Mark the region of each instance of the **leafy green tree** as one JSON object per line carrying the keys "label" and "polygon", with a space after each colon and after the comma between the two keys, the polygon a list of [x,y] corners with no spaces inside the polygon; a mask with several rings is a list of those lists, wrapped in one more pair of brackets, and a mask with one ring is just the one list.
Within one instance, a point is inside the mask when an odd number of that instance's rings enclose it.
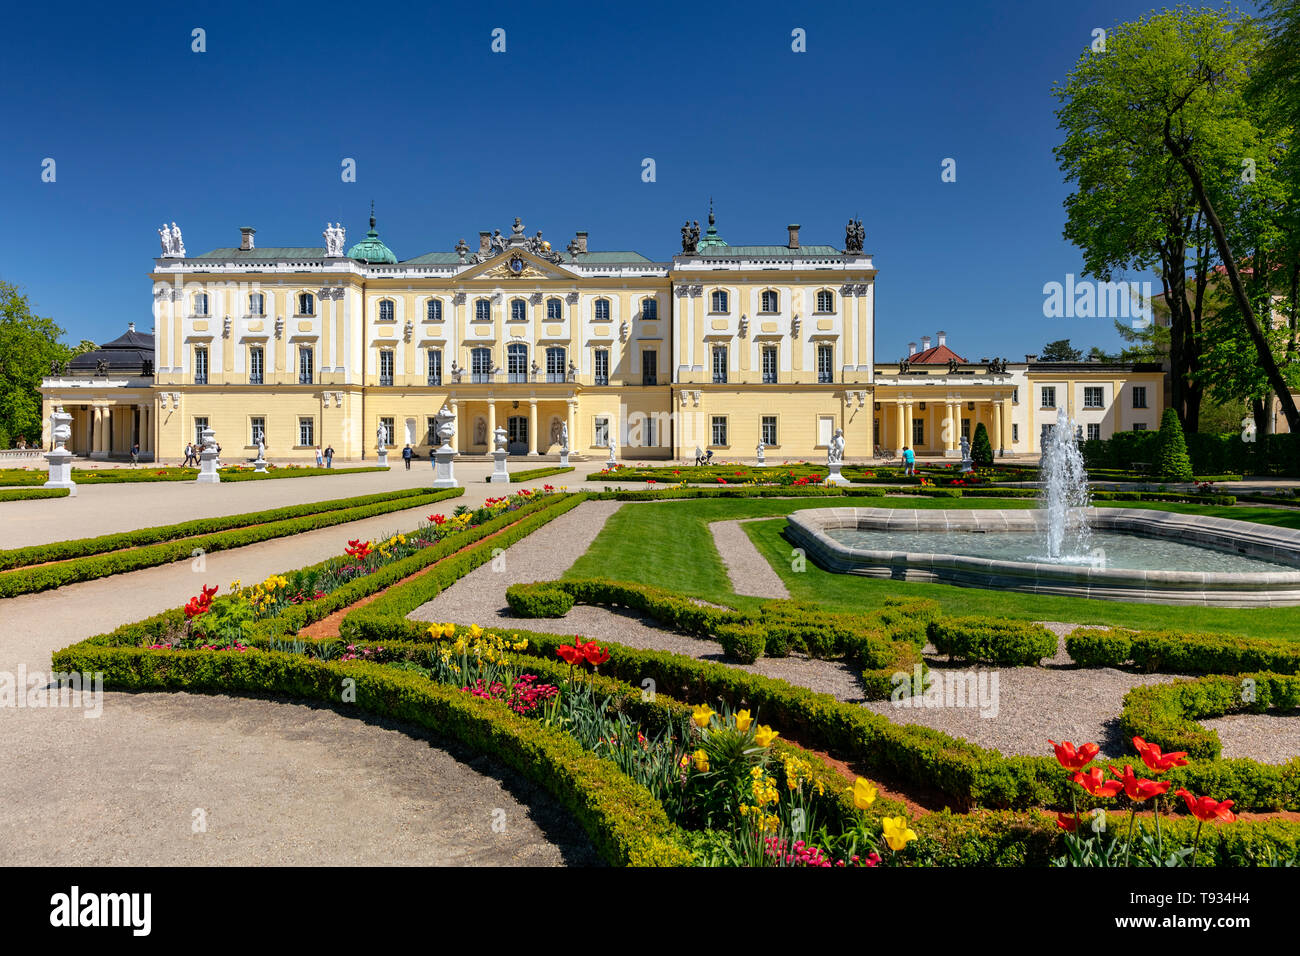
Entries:
{"label": "leafy green tree", "polygon": [[1039,353],[1038,360],[1048,362],[1079,362],[1083,356],[1082,351],[1072,347],[1069,338],[1047,343]]}
{"label": "leafy green tree", "polygon": [[21,434],[31,443],[38,444],[42,433],[40,382],[50,371],[51,363],[68,361],[69,349],[58,341],[63,331],[50,319],[33,315],[27,296],[21,294],[16,286],[0,280],[0,437],[5,448]]}
{"label": "leafy green tree", "polygon": [[1194,476],[1182,426],[1174,409],[1168,407],[1164,412],[1157,440],[1154,465],[1156,474],[1161,478],[1168,481],[1192,481]]}
{"label": "leafy green tree", "polygon": [[975,465],[981,467],[991,467],[994,462],[994,452],[985,426],[982,422],[977,424],[971,444],[970,451],[971,458]]}

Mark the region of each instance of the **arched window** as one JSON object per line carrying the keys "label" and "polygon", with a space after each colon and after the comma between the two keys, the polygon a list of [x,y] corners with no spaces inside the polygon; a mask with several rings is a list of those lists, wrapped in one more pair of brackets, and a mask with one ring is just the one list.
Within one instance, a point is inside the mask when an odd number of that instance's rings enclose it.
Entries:
{"label": "arched window", "polygon": [[557,321],[562,320],[563,316],[561,299],[553,297],[548,299],[546,304],[548,320]]}
{"label": "arched window", "polygon": [[310,293],[302,293],[298,295],[299,314],[305,316],[310,316],[315,314],[314,309],[314,296]]}
{"label": "arched window", "polygon": [[609,299],[600,298],[595,301],[594,308],[594,317],[596,321],[610,321],[611,311],[611,305]]}
{"label": "arched window", "polygon": [[761,293],[761,306],[760,311],[764,313],[775,313],[779,312],[779,294],[773,290],[766,290]]}
{"label": "arched window", "polygon": [[491,321],[491,307],[490,300],[486,298],[478,298],[475,303],[475,320],[480,321]]}
{"label": "arched window", "polygon": [[711,295],[712,312],[719,313],[725,313],[729,311],[728,293],[723,290],[715,290]]}
{"label": "arched window", "polygon": [[647,297],[642,299],[641,306],[641,316],[643,320],[652,321],[658,319],[657,308],[657,299],[652,297]]}
{"label": "arched window", "polygon": [[833,313],[835,310],[835,294],[828,290],[822,290],[817,292],[816,303],[818,313]]}
{"label": "arched window", "polygon": [[513,298],[510,303],[510,317],[512,321],[526,321],[527,317],[527,312],[525,300],[518,298]]}
{"label": "arched window", "polygon": [[204,292],[195,292],[193,298],[194,315],[209,315],[208,295]]}
{"label": "arched window", "polygon": [[528,381],[527,357],[528,349],[526,344],[518,343],[509,343],[507,347],[507,382],[522,383]]}
{"label": "arched window", "polygon": [[433,322],[442,321],[442,301],[439,299],[430,298],[426,305],[426,320]]}
{"label": "arched window", "polygon": [[378,305],[379,309],[378,318],[380,322],[393,322],[395,319],[394,301],[385,299],[380,301]]}
{"label": "arched window", "polygon": [[264,294],[255,292],[249,295],[249,315],[265,315],[264,300]]}

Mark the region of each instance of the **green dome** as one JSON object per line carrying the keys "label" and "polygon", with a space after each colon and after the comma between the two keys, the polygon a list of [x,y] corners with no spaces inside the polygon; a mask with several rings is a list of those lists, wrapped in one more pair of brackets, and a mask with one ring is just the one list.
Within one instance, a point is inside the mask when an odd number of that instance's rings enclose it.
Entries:
{"label": "green dome", "polygon": [[370,222],[370,227],[365,239],[353,245],[347,254],[349,258],[355,259],[371,263],[396,264],[398,260],[392,251],[379,238],[375,226],[375,218],[372,211]]}
{"label": "green dome", "polygon": [[715,224],[715,217],[712,204],[712,200],[710,198],[710,208],[708,218],[708,226],[705,236],[698,241],[697,249],[701,251],[712,248],[723,248],[729,245],[722,237],[718,235]]}

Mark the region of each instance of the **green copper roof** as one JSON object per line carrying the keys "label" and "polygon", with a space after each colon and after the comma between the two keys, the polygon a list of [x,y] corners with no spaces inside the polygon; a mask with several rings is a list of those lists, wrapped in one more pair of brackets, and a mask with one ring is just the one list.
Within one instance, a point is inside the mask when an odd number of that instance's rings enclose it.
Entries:
{"label": "green copper roof", "polygon": [[460,259],[459,255],[455,252],[432,252],[407,260],[403,260],[403,264],[455,264],[459,263]]}
{"label": "green copper roof", "polygon": [[347,253],[348,257],[370,263],[396,264],[398,260],[391,250],[379,238],[375,226],[373,203],[369,222],[370,226],[365,239],[355,244]]}
{"label": "green copper roof", "polygon": [[708,226],[705,236],[700,239],[697,246],[697,251],[702,254],[708,254],[709,249],[718,249],[727,247],[726,241],[718,235],[715,224],[715,217],[711,198],[708,219]]}
{"label": "green copper roof", "polygon": [[803,245],[796,249],[780,245],[762,245],[728,246],[724,243],[720,246],[705,249],[703,238],[700,243],[699,254],[705,256],[720,256],[750,258],[788,258],[834,256],[841,256],[841,251],[830,245]]}
{"label": "green copper roof", "polygon": [[246,250],[235,247],[219,248],[191,258],[202,259],[220,259],[255,260],[322,258],[326,250],[320,247],[271,247]]}
{"label": "green copper roof", "polygon": [[583,253],[575,256],[565,253],[566,262],[577,264],[629,263],[649,262],[653,261],[641,254],[633,251],[602,251]]}

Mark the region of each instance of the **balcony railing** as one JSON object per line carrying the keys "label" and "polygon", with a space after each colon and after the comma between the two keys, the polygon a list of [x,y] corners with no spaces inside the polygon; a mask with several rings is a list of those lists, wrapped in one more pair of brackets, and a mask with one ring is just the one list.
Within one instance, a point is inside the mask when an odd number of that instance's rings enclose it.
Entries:
{"label": "balcony railing", "polygon": [[264,376],[260,373],[251,373],[249,377],[249,384],[254,385],[264,385]]}
{"label": "balcony railing", "polygon": [[442,379],[440,374],[438,375],[429,375],[427,379],[427,386],[442,386]]}
{"label": "balcony railing", "polygon": [[208,375],[205,373],[196,373],[194,377],[194,384],[199,385],[204,385],[208,384]]}
{"label": "balcony railing", "polygon": [[479,384],[492,383],[494,378],[493,373],[481,372],[471,372],[471,383]]}
{"label": "balcony railing", "polygon": [[513,371],[507,373],[507,383],[528,383],[528,373],[524,371]]}
{"label": "balcony railing", "polygon": [[549,383],[562,383],[566,381],[566,373],[548,372],[546,374],[546,381]]}
{"label": "balcony railing", "polygon": [[309,373],[300,372],[298,382],[300,384],[313,384],[313,376]]}
{"label": "balcony railing", "polygon": [[594,384],[600,386],[607,386],[609,383],[609,376],[606,374],[596,374],[594,377]]}

